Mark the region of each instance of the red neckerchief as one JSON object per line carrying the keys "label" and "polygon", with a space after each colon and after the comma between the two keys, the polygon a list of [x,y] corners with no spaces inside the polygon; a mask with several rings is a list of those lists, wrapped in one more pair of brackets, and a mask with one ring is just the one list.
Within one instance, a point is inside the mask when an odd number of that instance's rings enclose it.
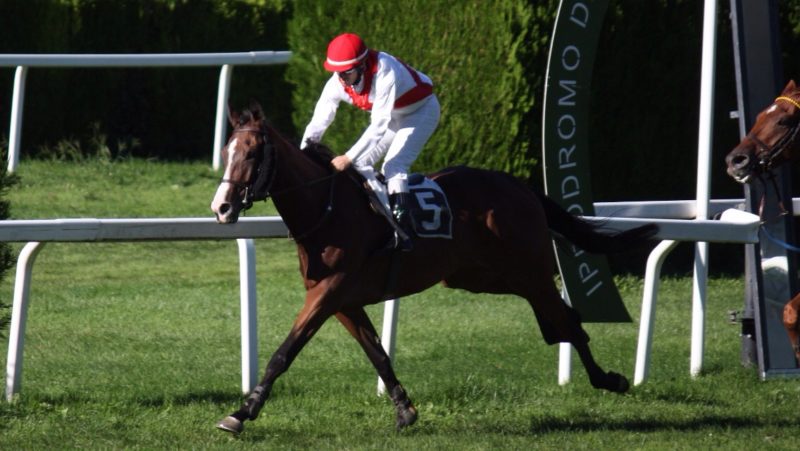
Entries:
{"label": "red neckerchief", "polygon": [[377,52],[373,50],[369,50],[366,58],[365,69],[362,75],[363,79],[363,87],[360,93],[356,92],[354,88],[348,85],[340,78],[338,79],[343,86],[346,93],[351,97],[354,106],[369,112],[372,108],[372,104],[369,100],[369,95],[374,75],[377,71],[378,67],[377,60]]}
{"label": "red neckerchief", "polygon": [[[362,74],[363,80],[363,87],[360,93],[356,92],[354,88],[347,85],[340,77],[339,80],[345,91],[351,98],[354,106],[366,111],[370,111],[373,105],[369,100],[369,95],[374,76],[378,69],[378,52],[374,50],[369,50],[366,59],[364,73]],[[417,72],[402,61],[398,60],[409,72],[417,85],[396,99],[394,104],[394,108],[401,108],[417,102],[432,94],[432,86],[422,81]]]}

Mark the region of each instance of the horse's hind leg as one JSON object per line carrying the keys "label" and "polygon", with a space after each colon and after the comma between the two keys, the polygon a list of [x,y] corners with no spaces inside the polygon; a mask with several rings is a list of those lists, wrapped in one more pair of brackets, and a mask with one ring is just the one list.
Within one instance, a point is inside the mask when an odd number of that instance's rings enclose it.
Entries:
{"label": "horse's hind leg", "polygon": [[417,418],[417,412],[404,389],[396,377],[389,357],[381,345],[379,336],[365,311],[361,307],[338,313],[336,317],[359,343],[386,386],[397,410],[396,426],[398,430],[413,424]]}
{"label": "horse's hind leg", "polygon": [[559,294],[550,276],[551,272],[545,277],[539,278],[538,287],[535,278],[518,278],[514,281],[510,281],[510,285],[517,288],[515,292],[526,299],[534,310],[545,340],[549,344],[560,342],[569,342],[575,348],[586,371],[593,387],[619,393],[625,393],[629,388],[629,381],[623,376],[614,372],[606,372],[596,363],[589,346],[589,336],[583,329],[579,313],[565,303]]}
{"label": "horse's hind leg", "polygon": [[606,372],[600,368],[593,357],[587,341],[582,342],[571,342],[578,354],[580,359],[590,378],[590,382],[594,388],[605,389],[612,392],[621,393],[627,392],[630,386],[628,380],[622,375],[612,371]]}

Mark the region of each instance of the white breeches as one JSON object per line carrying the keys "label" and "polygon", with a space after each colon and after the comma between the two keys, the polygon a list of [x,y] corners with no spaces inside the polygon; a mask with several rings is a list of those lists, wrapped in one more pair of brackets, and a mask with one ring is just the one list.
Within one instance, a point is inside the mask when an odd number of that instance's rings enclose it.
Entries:
{"label": "white breeches", "polygon": [[411,113],[394,115],[389,124],[387,131],[376,147],[359,158],[357,164],[373,166],[384,156],[381,170],[387,181],[388,194],[408,192],[407,172],[437,127],[440,115],[440,105],[435,95],[430,95],[424,104]]}

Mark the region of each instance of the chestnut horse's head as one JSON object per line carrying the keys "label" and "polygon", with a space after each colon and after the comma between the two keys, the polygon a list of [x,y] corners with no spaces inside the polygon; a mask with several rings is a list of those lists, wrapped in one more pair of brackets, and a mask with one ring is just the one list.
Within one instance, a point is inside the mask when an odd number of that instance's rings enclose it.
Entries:
{"label": "chestnut horse's head", "polygon": [[233,129],[230,138],[223,150],[224,174],[210,207],[219,223],[236,223],[241,212],[251,207],[254,201],[263,200],[268,196],[275,169],[274,160],[275,151],[270,139],[265,119],[260,105],[254,103],[250,108],[239,113],[229,111],[229,120]]}
{"label": "chestnut horse's head", "polygon": [[800,140],[797,135],[800,130],[800,90],[796,86],[794,81],[790,81],[786,86],[780,96],[776,98],[774,102],[757,116],[756,121],[751,130],[733,150],[726,157],[727,173],[739,183],[748,183],[763,173],[768,172],[773,168],[800,158]]}

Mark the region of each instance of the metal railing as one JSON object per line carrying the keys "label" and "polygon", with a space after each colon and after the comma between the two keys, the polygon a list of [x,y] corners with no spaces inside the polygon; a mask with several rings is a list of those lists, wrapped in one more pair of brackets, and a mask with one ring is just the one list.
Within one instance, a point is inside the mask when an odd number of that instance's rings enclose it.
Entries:
{"label": "metal railing", "polygon": [[27,73],[29,67],[186,67],[221,66],[218,88],[212,163],[215,170],[221,167],[221,152],[227,129],[226,111],[233,65],[269,65],[286,64],[292,55],[291,51],[252,51],[235,53],[143,54],[0,54],[0,67],[16,67],[13,91],[9,134],[8,171],[13,172],[18,168],[20,149]]}

